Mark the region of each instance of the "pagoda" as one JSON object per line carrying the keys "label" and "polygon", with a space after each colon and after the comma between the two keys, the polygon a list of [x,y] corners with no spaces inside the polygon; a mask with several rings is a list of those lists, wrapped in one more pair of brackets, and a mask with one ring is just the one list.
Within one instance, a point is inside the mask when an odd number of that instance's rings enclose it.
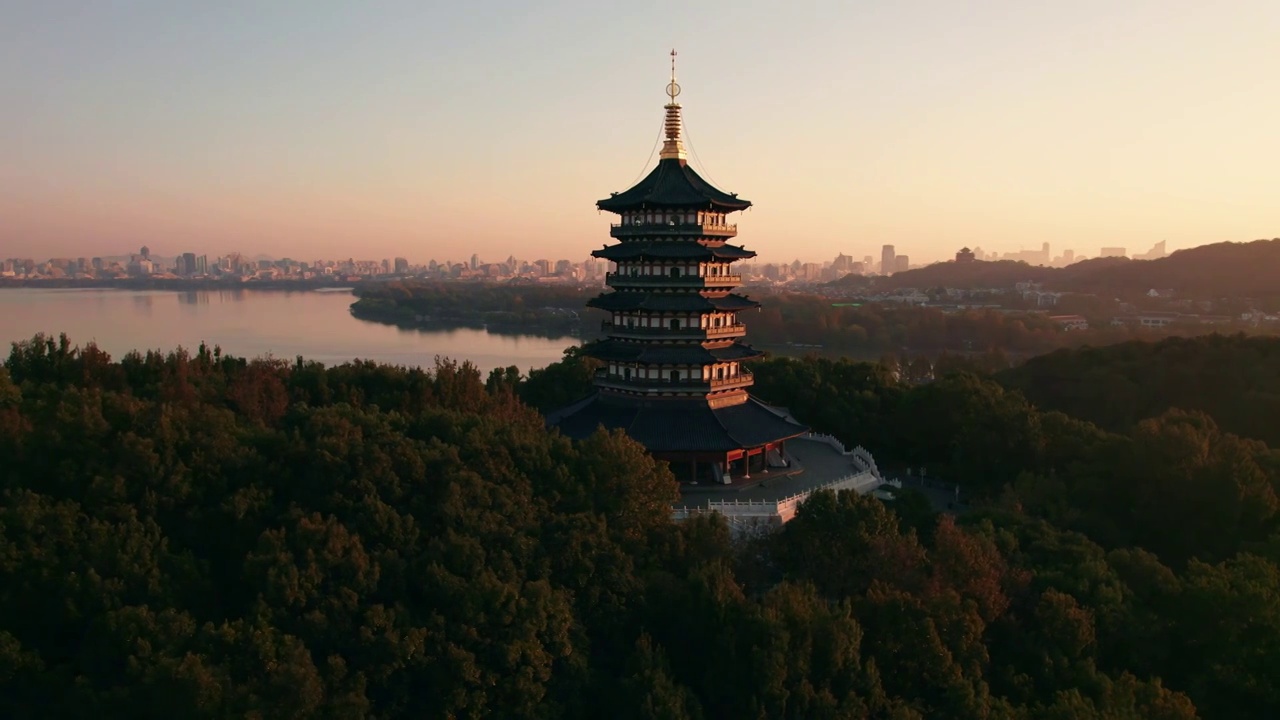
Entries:
{"label": "pagoda", "polygon": [[570,437],[584,437],[600,427],[621,428],[659,459],[666,460],[681,482],[731,484],[750,482],[751,474],[788,467],[784,442],[808,431],[785,414],[751,397],[752,375],[743,363],[763,355],[745,343],[746,330],[740,315],[760,304],[734,291],[742,279],[731,269],[734,262],[756,256],[754,252],[728,242],[738,234],[730,214],[752,207],[749,201],[714,187],[688,165],[683,139],[674,50],[665,108],[665,139],[657,166],[632,188],[596,202],[598,209],[619,215],[609,234],[619,242],[591,253],[613,264],[605,279],[610,291],[587,303],[610,314],[603,326],[608,338],[584,346],[584,353],[601,361],[591,396],[547,418]]}

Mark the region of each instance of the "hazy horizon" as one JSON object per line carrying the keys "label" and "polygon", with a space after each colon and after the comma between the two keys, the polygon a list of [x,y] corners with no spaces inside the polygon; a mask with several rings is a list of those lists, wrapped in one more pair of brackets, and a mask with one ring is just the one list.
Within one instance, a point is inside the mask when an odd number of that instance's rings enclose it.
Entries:
{"label": "hazy horizon", "polygon": [[1124,246],[1134,255],[1165,239],[1169,249],[1277,236],[1276,185],[1270,166],[1280,147],[1270,121],[1279,107],[1271,46],[1280,22],[1280,2],[1241,0],[1227,10],[1185,1],[1080,2],[1056,8],[1007,1],[967,9],[939,1],[791,6],[749,1],[616,8],[565,0],[514,10],[493,2],[436,8],[408,2],[361,6],[330,2],[226,3],[216,5],[31,3],[0,9],[0,90],[10,111],[0,122],[0,257],[112,256],[147,244],[156,255],[241,253],[303,258],[404,256],[414,263],[468,256],[578,258],[607,243],[609,215],[597,216],[593,202],[638,180],[661,124],[669,49],[678,48],[682,102],[696,167],[720,186],[757,203],[738,219],[742,242],[767,262],[873,255],[886,243],[920,261],[947,257],[964,245],[1002,252],[1050,247],[1095,257],[1102,246]]}

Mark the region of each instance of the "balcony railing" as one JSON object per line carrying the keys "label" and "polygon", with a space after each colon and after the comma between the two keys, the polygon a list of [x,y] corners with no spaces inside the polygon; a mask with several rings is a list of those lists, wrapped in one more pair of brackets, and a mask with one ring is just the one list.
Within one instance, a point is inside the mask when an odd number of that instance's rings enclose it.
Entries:
{"label": "balcony railing", "polygon": [[611,224],[610,235],[615,238],[625,238],[641,236],[693,236],[716,237],[735,237],[737,231],[736,224],[684,223],[669,223],[620,224]]}
{"label": "balcony railing", "polygon": [[682,274],[677,276],[665,275],[633,275],[625,273],[615,272],[606,274],[606,283],[613,287],[658,287],[662,286],[689,287],[732,287],[742,284],[742,279],[740,275],[708,275]]}
{"label": "balcony railing", "polygon": [[611,335],[621,337],[654,338],[668,338],[672,337],[686,339],[732,337],[745,334],[746,326],[742,324],[706,328],[696,327],[682,327],[678,328],[662,327],[650,327],[611,322],[607,320],[601,322],[601,330]]}
{"label": "balcony railing", "polygon": [[596,384],[623,389],[634,389],[657,390],[667,389],[678,390],[723,390],[753,384],[753,373],[742,371],[736,376],[710,379],[695,378],[691,379],[683,377],[679,380],[630,377],[609,374],[607,370],[598,370],[595,374]]}

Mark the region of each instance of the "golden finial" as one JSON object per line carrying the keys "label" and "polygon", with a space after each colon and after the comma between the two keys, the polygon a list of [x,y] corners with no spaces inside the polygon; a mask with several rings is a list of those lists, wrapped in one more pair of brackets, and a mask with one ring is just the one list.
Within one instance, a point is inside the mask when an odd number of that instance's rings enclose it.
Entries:
{"label": "golden finial", "polygon": [[671,52],[671,80],[667,87],[669,102],[666,107],[666,115],[665,128],[666,140],[660,155],[660,159],[677,159],[682,161],[686,159],[685,151],[680,136],[681,124],[680,107],[676,100],[681,90],[676,80],[675,65],[677,53],[673,48]]}
{"label": "golden finial", "polygon": [[667,88],[667,93],[672,104],[675,104],[676,98],[680,93],[680,87],[676,81],[676,60],[677,52],[673,48],[671,52],[671,80]]}

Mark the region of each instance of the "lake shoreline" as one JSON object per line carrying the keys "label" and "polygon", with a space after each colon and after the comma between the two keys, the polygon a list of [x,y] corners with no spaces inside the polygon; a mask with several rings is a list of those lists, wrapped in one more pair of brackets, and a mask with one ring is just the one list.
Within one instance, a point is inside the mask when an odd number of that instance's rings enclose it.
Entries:
{"label": "lake shoreline", "polygon": [[129,352],[156,350],[166,353],[181,347],[193,353],[201,344],[220,347],[224,354],[247,358],[272,357],[290,360],[298,356],[333,366],[358,359],[403,366],[432,367],[436,356],[472,362],[482,373],[514,365],[524,372],[561,360],[565,349],[582,341],[572,336],[549,337],[501,328],[404,328],[354,317],[349,311],[355,294],[348,288],[246,287],[242,284],[233,287],[185,288],[178,290],[112,287],[106,288],[0,287],[0,341],[7,343],[29,341],[38,333],[55,338],[64,333],[75,346],[92,342],[113,357],[120,358]]}

